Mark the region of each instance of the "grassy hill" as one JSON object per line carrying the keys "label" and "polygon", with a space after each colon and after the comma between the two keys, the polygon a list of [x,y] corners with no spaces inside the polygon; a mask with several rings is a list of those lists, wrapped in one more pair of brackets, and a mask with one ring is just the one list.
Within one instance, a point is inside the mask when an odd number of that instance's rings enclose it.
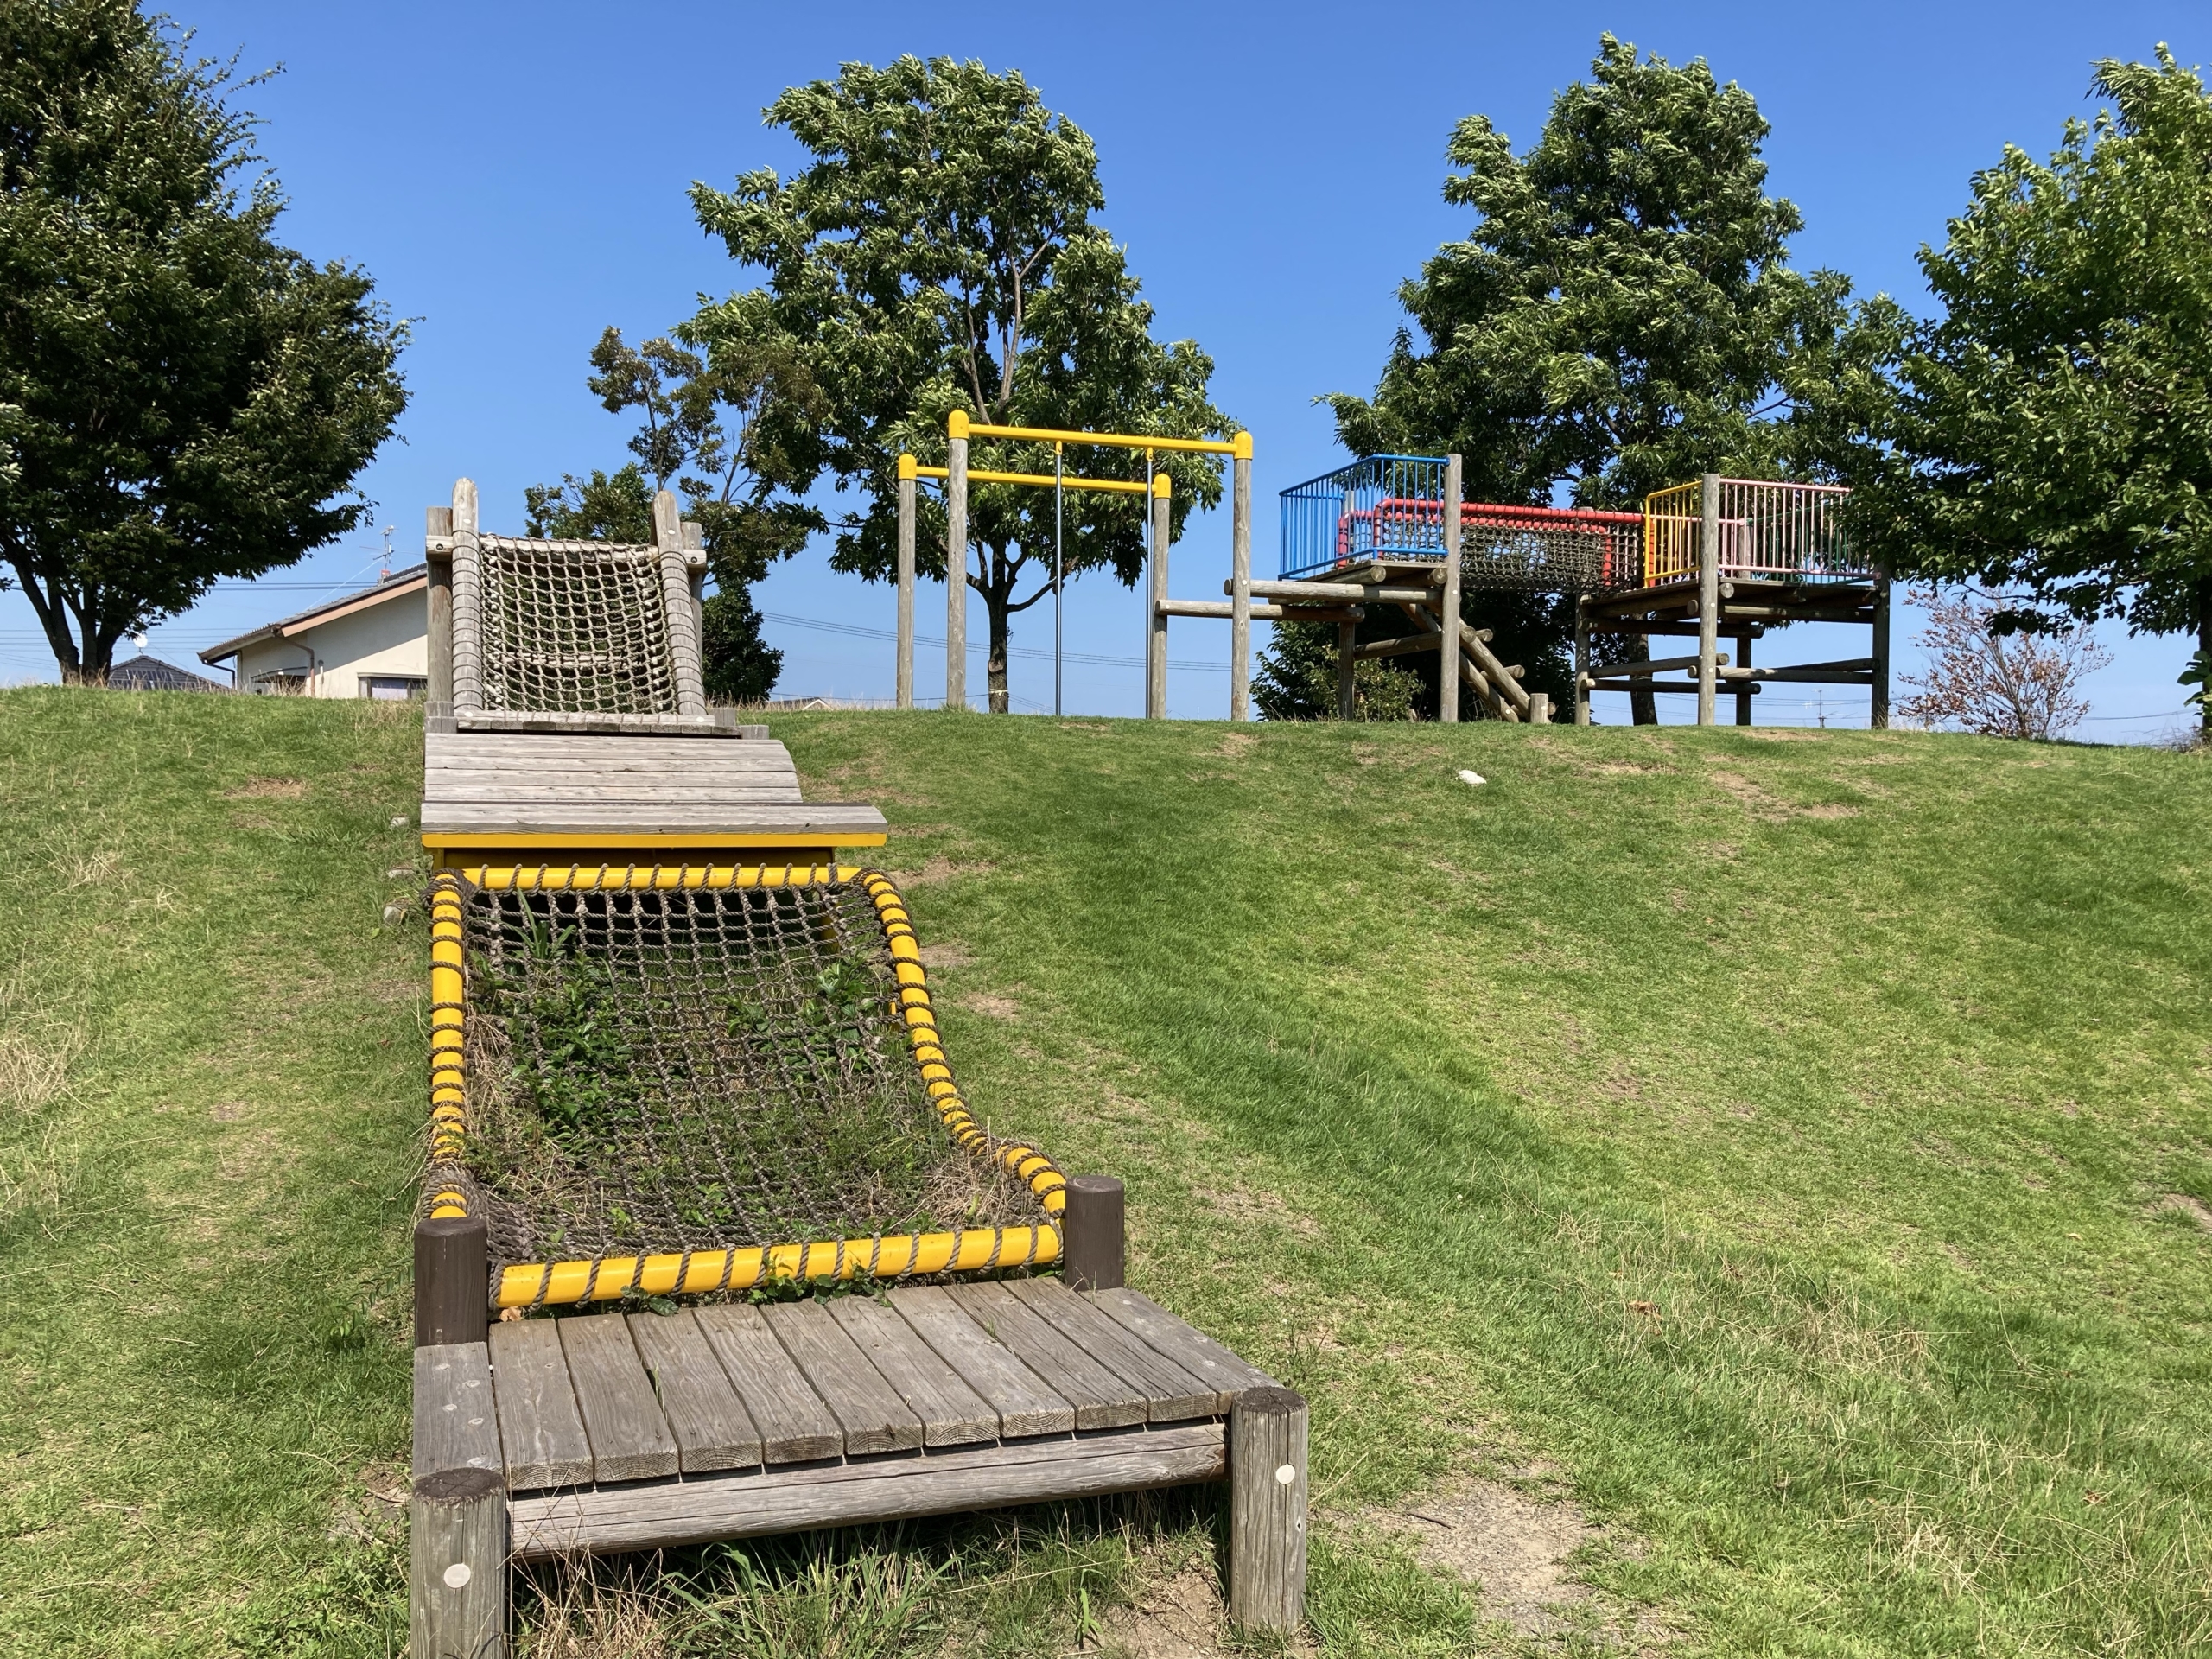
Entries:
{"label": "grassy hill", "polygon": [[[1416,727],[1299,728],[865,714],[779,721],[813,796],[883,805],[971,1100],[1078,1168],[1130,1181],[1133,1281],[1306,1391],[1314,1403],[1314,1626],[1331,1653],[1420,1654],[1646,1645],[1680,1653],[2177,1653],[2210,1642],[2212,933],[2206,922],[2212,769],[2202,757],[1890,734]],[[0,1650],[67,1653],[391,1652],[404,1619],[396,1497],[406,1453],[406,1235],[423,1097],[423,925],[379,915],[418,883],[410,829],[420,739],[403,712],[356,705],[31,690],[0,694]],[[905,1580],[799,1550],[696,1562],[729,1652],[776,1651],[763,1614],[836,1593],[899,1604],[876,1651],[1066,1652],[1168,1557],[1204,1575],[1196,1522],[1160,1509],[904,1534]],[[1500,1600],[1421,1562],[1392,1514],[1440,1505],[1479,1479],[1590,1525],[1571,1570],[1594,1593],[1541,1635],[1499,1623]]]}

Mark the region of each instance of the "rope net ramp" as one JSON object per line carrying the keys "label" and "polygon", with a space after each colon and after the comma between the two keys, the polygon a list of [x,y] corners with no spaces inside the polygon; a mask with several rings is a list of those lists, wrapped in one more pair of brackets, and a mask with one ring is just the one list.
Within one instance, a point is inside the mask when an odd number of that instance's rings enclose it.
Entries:
{"label": "rope net ramp", "polygon": [[1058,1259],[1065,1178],[1035,1147],[995,1136],[967,1107],[947,1060],[911,918],[894,885],[879,872],[849,867],[547,867],[442,873],[433,884],[429,1214],[486,1219],[494,1306],[522,1307],[632,1296],[747,1290],[780,1280],[914,1277],[1042,1264]]}

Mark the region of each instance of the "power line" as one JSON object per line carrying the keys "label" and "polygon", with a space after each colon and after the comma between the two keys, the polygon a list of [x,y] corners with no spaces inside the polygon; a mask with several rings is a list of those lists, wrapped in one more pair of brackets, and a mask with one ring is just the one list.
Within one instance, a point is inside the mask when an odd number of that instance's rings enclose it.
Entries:
{"label": "power line", "polygon": [[[894,631],[794,616],[785,613],[762,612],[763,620],[780,625],[892,642],[898,638]],[[1142,658],[1071,652],[1065,653],[1065,660],[1094,665],[1138,668],[1145,666]],[[1230,665],[1224,662],[1206,662],[1170,659],[1169,667],[1179,670],[1226,671]],[[1008,646],[1009,656],[1050,661],[1054,653],[1046,650]],[[916,644],[943,650],[945,641],[940,637],[916,635]],[[968,646],[970,655],[986,653],[987,645],[978,644]]]}

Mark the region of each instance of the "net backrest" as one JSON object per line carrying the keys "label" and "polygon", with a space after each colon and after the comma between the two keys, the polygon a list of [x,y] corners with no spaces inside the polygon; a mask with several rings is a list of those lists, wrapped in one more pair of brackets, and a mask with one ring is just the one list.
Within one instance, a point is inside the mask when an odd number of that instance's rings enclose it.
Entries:
{"label": "net backrest", "polygon": [[652,546],[484,537],[480,538],[481,708],[486,711],[674,715],[680,712],[677,671],[659,551]]}

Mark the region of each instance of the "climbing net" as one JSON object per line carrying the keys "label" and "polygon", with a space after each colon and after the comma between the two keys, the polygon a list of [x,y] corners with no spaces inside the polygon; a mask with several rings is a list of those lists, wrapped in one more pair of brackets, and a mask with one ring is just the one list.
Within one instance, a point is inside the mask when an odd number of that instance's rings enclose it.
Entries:
{"label": "climbing net", "polygon": [[784,1271],[796,1277],[907,1274],[1050,1259],[1058,1244],[1048,1221],[1063,1180],[1041,1154],[995,1138],[969,1113],[950,1078],[904,906],[889,880],[870,871],[721,872],[727,881],[664,883],[658,871],[486,871],[483,886],[441,878],[433,922],[459,938],[464,969],[461,1122],[434,1139],[430,1205],[486,1217],[501,1305],[585,1299],[647,1288],[652,1258],[677,1258],[671,1287],[688,1290],[741,1288]]}
{"label": "climbing net", "polygon": [[669,714],[677,710],[677,683],[661,551],[652,546],[486,537],[479,538],[482,706],[487,712]]}

